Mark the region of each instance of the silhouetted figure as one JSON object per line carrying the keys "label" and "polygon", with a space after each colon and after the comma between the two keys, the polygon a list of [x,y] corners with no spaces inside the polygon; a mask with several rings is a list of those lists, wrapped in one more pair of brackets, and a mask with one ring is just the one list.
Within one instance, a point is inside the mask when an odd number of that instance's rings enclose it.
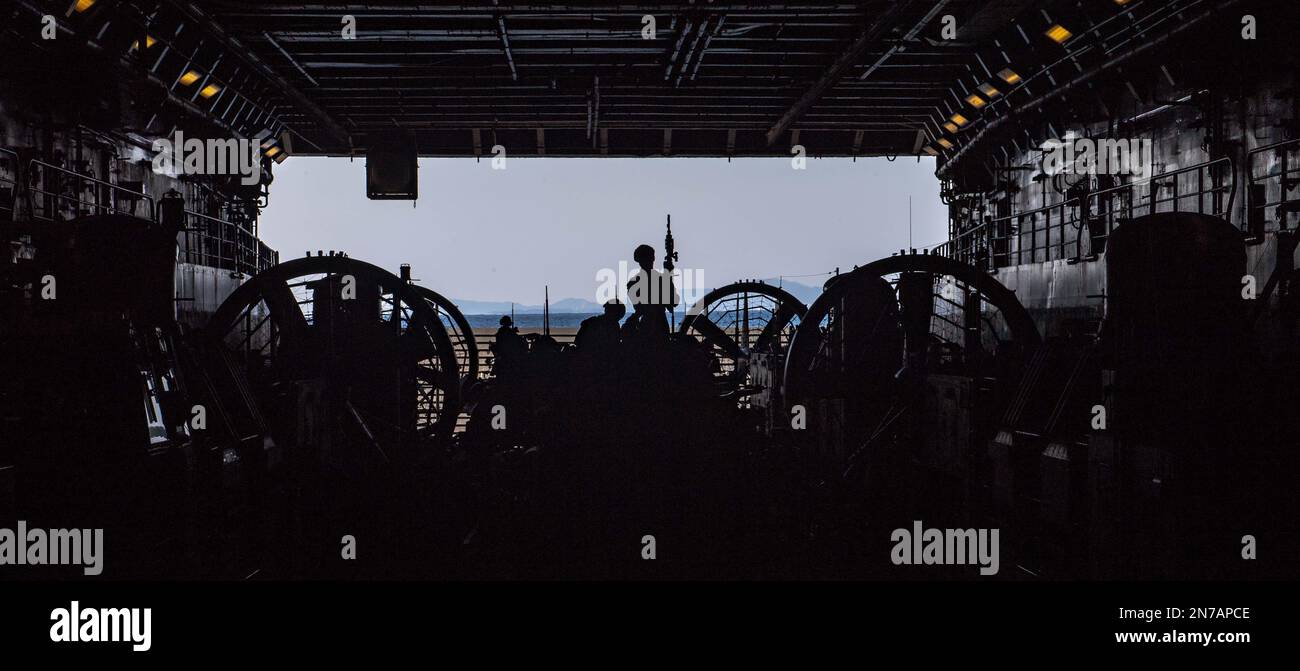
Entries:
{"label": "silhouetted figure", "polygon": [[651,246],[642,244],[634,252],[634,259],[641,268],[627,283],[628,301],[633,305],[634,315],[625,326],[624,333],[643,340],[658,340],[669,334],[668,311],[672,310],[679,299],[670,275],[654,269],[655,252]]}
{"label": "silhouetted figure", "polygon": [[499,376],[504,372],[517,370],[527,352],[527,346],[524,340],[519,334],[510,317],[504,315],[499,322],[500,326],[495,335],[495,341],[490,349],[495,356],[494,373]]}
{"label": "silhouetted figure", "polygon": [[603,314],[587,318],[581,322],[574,341],[580,353],[601,357],[609,356],[615,352],[620,340],[620,322],[626,313],[626,308],[619,300],[613,299],[605,304]]}

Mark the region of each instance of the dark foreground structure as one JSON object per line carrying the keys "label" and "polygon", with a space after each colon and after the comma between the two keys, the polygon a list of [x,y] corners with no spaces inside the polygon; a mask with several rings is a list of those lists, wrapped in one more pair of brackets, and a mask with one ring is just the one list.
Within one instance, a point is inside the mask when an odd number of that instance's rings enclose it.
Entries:
{"label": "dark foreground structure", "polygon": [[[951,578],[955,579],[1296,578],[1299,462],[1290,392],[1300,369],[1296,258],[1299,167],[1294,3],[1220,0],[875,0],[852,3],[589,3],[561,8],[519,3],[391,4],[16,0],[0,7],[0,382],[0,526],[105,530],[107,578]],[[275,166],[293,155],[366,156],[369,198],[415,198],[416,157],[877,156],[934,161],[951,219],[947,244],[870,260],[831,279],[810,305],[771,285],[743,281],[708,293],[673,330],[626,328],[565,348],[544,334],[502,345],[486,360],[457,306],[410,275],[326,250],[284,262],[257,237]],[[220,163],[160,165],[174,137],[228,153]],[[83,577],[79,566],[3,568],[5,578]],[[255,153],[245,172],[235,168],[245,147]]]}

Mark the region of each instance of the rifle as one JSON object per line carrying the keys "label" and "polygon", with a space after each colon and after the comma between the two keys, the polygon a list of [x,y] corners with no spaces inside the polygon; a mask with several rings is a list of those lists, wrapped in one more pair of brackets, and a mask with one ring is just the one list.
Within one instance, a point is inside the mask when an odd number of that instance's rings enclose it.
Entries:
{"label": "rifle", "polygon": [[675,330],[675,310],[676,304],[675,289],[672,283],[672,273],[675,267],[675,263],[678,259],[678,254],[675,250],[674,242],[671,230],[671,215],[667,214],[667,230],[664,242],[664,253],[663,266],[668,276],[670,297],[674,299],[674,303],[670,309],[670,334]]}

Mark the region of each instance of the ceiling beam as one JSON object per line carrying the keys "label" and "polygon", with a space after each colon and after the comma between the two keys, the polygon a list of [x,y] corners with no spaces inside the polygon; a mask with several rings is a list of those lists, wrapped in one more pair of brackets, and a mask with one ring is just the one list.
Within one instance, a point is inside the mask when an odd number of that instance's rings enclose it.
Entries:
{"label": "ceiling beam", "polygon": [[913,6],[919,4],[918,0],[898,0],[875,18],[849,46],[769,129],[766,134],[766,142],[769,147],[822,97],[850,68],[857,64],[868,48],[879,43],[902,14]]}

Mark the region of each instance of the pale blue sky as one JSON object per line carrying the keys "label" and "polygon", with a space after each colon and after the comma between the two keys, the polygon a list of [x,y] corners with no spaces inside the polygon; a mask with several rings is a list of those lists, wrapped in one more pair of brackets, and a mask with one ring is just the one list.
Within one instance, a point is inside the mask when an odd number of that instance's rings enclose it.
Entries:
{"label": "pale blue sky", "polygon": [[[318,249],[340,251],[396,272],[399,263],[412,263],[414,277],[446,297],[540,304],[545,284],[553,299],[572,297],[594,300],[600,268],[617,269],[639,243],[649,243],[662,255],[665,214],[671,213],[680,267],[703,270],[706,286],[719,286],[739,279],[797,275],[847,268],[886,256],[908,244],[908,195],[913,196],[913,238],[916,247],[938,243],[947,237],[946,210],[940,200],[933,159],[808,159],[806,170],[794,170],[786,159],[567,159],[509,158],[506,170],[492,170],[489,159],[420,159],[418,202],[366,200],[364,159],[293,157],[276,166],[269,205],[261,217],[261,236],[287,260]],[[818,277],[796,280],[817,286]]]}

